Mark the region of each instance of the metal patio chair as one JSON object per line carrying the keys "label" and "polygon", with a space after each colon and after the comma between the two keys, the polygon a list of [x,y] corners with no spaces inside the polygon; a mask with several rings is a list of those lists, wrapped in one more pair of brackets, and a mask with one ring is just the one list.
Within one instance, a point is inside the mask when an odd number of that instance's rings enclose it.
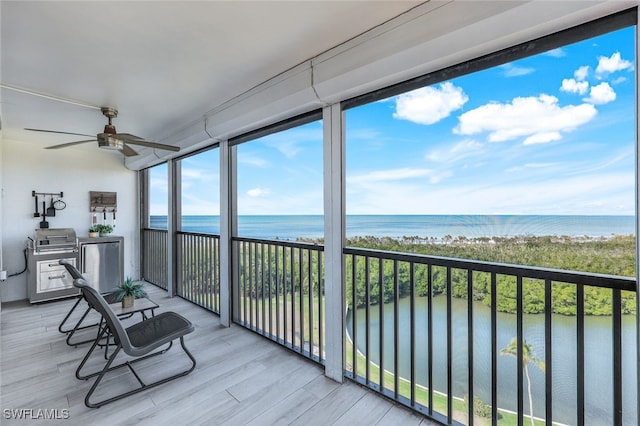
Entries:
{"label": "metal patio chair", "polygon": [[[106,325],[100,329],[96,339],[76,370],[76,377],[81,380],[97,377],[87,394],[84,402],[87,407],[96,408],[189,374],[196,367],[196,361],[192,354],[188,351],[184,343],[184,336],[194,331],[192,323],[177,313],[171,312],[165,312],[125,328],[101,294],[93,288],[82,278],[74,279],[74,285],[81,289],[83,295],[91,307],[101,314]],[[146,384],[134,369],[133,364],[164,353],[172,347],[173,341],[179,339],[181,347],[191,362],[191,366],[185,370],[162,379]],[[139,382],[140,387],[96,402],[91,402],[90,398],[99,386],[107,373],[122,367],[128,367]],[[108,332],[113,336],[115,343],[115,349],[108,359],[102,370],[83,375],[82,370],[101,340]],[[112,367],[113,362],[121,351],[133,358]],[[166,345],[166,348],[157,350]]]}
{"label": "metal patio chair", "polygon": [[[64,326],[76,309],[85,298],[81,292],[75,303],[60,324],[58,330],[60,333],[67,334],[66,341],[67,345],[71,346],[75,346],[86,343],[92,342],[94,338],[75,342],[71,342],[73,335],[78,331],[99,326],[99,322],[86,325],[81,325],[92,309],[91,306],[87,306],[85,311],[73,328],[64,329]],[[76,267],[67,260],[62,259],[58,262],[65,267],[74,280],[80,278],[84,279],[84,277]],[[109,305],[117,301],[115,292],[101,293]]]}

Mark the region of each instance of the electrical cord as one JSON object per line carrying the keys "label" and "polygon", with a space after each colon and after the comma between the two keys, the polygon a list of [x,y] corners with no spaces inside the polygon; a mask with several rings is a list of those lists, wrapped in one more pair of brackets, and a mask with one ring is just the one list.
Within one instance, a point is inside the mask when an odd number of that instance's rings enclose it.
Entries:
{"label": "electrical cord", "polygon": [[23,273],[27,270],[27,250],[26,247],[23,251],[25,265],[23,270],[19,272],[12,274],[8,275],[8,278],[12,277],[17,276]]}

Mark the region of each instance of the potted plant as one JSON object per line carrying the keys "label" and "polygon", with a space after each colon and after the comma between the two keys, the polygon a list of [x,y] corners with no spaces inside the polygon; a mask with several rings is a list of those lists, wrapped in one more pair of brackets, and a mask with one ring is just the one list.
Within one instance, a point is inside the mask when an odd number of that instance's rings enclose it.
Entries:
{"label": "potted plant", "polygon": [[121,284],[116,287],[116,301],[122,301],[122,308],[128,308],[132,307],[136,298],[146,297],[147,294],[144,290],[142,282],[134,282],[130,277],[126,277],[128,278]]}
{"label": "potted plant", "polygon": [[99,232],[97,229],[97,225],[94,225],[89,228],[88,235],[91,238],[96,238],[99,236]]}
{"label": "potted plant", "polygon": [[99,236],[104,236],[112,232],[113,230],[112,226],[111,225],[99,224],[95,224],[89,228],[89,237],[95,237],[97,232]]}

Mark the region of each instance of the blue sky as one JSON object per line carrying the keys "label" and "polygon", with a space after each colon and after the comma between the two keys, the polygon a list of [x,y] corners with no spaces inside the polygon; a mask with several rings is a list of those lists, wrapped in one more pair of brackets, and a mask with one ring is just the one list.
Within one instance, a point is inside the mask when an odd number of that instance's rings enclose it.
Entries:
{"label": "blue sky", "polygon": [[[346,111],[347,214],[634,214],[634,178],[635,84],[634,28],[628,28],[575,44]],[[238,146],[238,206],[240,214],[323,214],[322,164],[322,122],[315,122]],[[218,153],[214,151],[183,160],[183,214],[219,214]],[[166,185],[152,175],[152,214],[162,214]]]}

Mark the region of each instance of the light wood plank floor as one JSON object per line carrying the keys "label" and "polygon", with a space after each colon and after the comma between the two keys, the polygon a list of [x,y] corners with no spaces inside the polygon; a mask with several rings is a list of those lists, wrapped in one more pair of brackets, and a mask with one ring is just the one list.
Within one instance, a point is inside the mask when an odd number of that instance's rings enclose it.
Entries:
{"label": "light wood plank floor", "polygon": [[[162,290],[146,285],[151,298],[160,304],[159,312],[172,310],[182,314],[194,323],[196,330],[185,338],[186,344],[199,363],[190,375],[96,409],[85,408],[84,397],[94,380],[80,381],[74,377],[75,369],[88,349],[87,344],[76,347],[67,346],[57,327],[75,299],[32,305],[25,302],[4,303],[0,315],[0,342],[1,424],[46,424],[109,425],[124,424],[147,425],[264,425],[279,424],[310,425],[430,425],[435,424],[351,382],[340,384],[324,377],[321,367],[239,326],[221,327],[217,316],[179,298],[168,298]],[[188,365],[182,350],[174,347],[168,353],[139,363],[141,375],[145,378],[161,375]],[[122,369],[104,383],[110,391],[135,388],[136,383],[131,373]],[[65,420],[16,420],[11,410],[32,409],[31,417],[41,414],[36,410],[49,410]],[[100,365],[98,359],[87,367]]]}

